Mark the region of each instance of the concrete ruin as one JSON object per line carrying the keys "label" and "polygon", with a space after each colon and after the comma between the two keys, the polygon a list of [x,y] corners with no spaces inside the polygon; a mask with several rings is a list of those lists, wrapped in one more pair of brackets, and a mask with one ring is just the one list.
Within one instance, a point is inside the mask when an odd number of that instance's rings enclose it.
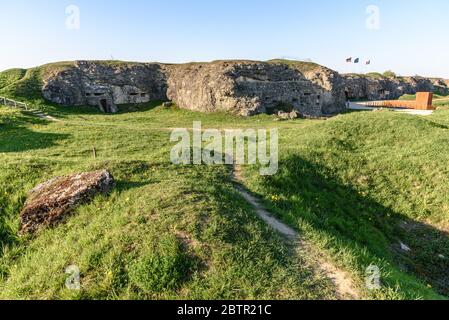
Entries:
{"label": "concrete ruin", "polygon": [[345,98],[343,88],[343,81],[337,73],[331,70],[314,64],[312,70],[306,71],[299,65],[270,62],[236,61],[218,61],[213,63],[180,65],[171,67],[168,79],[168,98],[176,103],[179,107],[203,112],[222,111],[248,116],[263,113],[276,113],[280,110],[287,111],[297,111],[302,114],[310,116],[318,116],[337,113],[343,110],[345,106]]}
{"label": "concrete ruin", "polygon": [[258,114],[296,111],[303,115],[315,117],[335,114],[344,111],[347,99],[396,99],[405,94],[414,94],[419,91],[425,91],[449,94],[448,82],[441,79],[411,78],[375,78],[359,75],[342,75],[325,67],[312,63],[294,61],[275,60],[267,62],[249,61],[218,61],[207,63],[173,64],[81,61],[76,62],[70,67],[44,78],[43,96],[50,101],[65,106],[92,105],[107,113],[113,113],[118,111],[117,105],[145,103],[152,100],[173,101],[181,108],[203,112],[212,112],[221,111],[246,116]]}
{"label": "concrete ruin", "polygon": [[344,75],[345,81],[345,94],[348,100],[395,100],[406,94],[415,94],[418,92],[430,92],[445,95],[449,95],[449,83],[447,80],[434,78],[412,77],[397,77],[393,78],[381,77],[374,77],[370,75],[359,75],[350,74]]}
{"label": "concrete ruin", "polygon": [[117,105],[124,104],[130,104],[145,103],[154,100],[166,100],[166,76],[159,64],[131,64],[121,63],[111,64],[100,62],[76,61],[73,66],[56,74],[44,79],[44,85],[42,91],[44,98],[55,103],[66,106],[78,106],[87,105],[96,106],[102,111],[108,113],[114,113],[118,111]]}

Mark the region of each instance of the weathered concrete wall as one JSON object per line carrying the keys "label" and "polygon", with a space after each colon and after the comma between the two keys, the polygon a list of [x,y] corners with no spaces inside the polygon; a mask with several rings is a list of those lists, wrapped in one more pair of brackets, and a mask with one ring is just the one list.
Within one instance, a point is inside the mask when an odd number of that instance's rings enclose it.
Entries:
{"label": "weathered concrete wall", "polygon": [[56,103],[67,106],[90,105],[101,106],[101,101],[106,100],[113,110],[116,104],[143,103],[153,100],[165,100],[167,88],[166,81],[166,75],[162,65],[158,64],[129,64],[125,63],[111,64],[97,62],[77,61],[73,67],[63,71],[45,80],[42,91],[45,98]]}
{"label": "weathered concrete wall", "polygon": [[344,110],[346,99],[365,99],[369,100],[396,99],[405,94],[413,94],[419,91],[429,91],[449,94],[448,82],[441,79],[427,79],[418,77],[398,78],[378,78],[356,75],[341,75],[334,71],[317,64],[291,61],[272,61],[268,62],[246,61],[218,61],[210,63],[173,64],[78,61],[71,67],[50,75],[44,79],[43,96],[50,101],[67,106],[94,105],[106,112],[116,112],[118,104],[128,104],[143,103],[153,100],[171,100],[182,108],[204,112],[223,111],[245,116],[261,113],[276,113],[277,109],[283,110],[288,109],[295,110],[306,116],[320,116],[338,113]]}
{"label": "weathered concrete wall", "polygon": [[273,113],[279,108],[289,108],[296,110],[305,115],[314,116],[334,113],[344,110],[345,100],[342,84],[338,74],[326,68],[319,67],[313,72],[303,73],[294,66],[278,63],[243,61],[219,61],[211,63],[193,64],[172,66],[168,78],[168,98],[174,101],[182,108],[205,112],[212,111],[224,111],[246,116],[261,113]]}
{"label": "weathered concrete wall", "polygon": [[421,91],[445,94],[449,94],[449,88],[445,80],[441,79],[414,77],[386,78],[373,78],[369,76],[355,75],[344,75],[345,81],[345,90],[349,99],[377,100],[388,99],[394,100],[399,98],[405,94],[415,94]]}

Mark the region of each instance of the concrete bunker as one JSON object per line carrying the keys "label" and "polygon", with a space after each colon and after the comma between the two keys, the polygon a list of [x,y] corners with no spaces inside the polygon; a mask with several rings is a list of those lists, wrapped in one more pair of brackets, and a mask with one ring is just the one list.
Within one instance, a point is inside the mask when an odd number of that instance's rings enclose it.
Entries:
{"label": "concrete bunker", "polygon": [[95,90],[84,91],[84,94],[86,98],[86,104],[88,105],[97,107],[101,112],[108,113],[116,113],[118,110],[111,95],[106,88],[97,89]]}
{"label": "concrete bunker", "polygon": [[110,99],[106,97],[101,97],[103,98],[99,99],[98,105],[101,111],[105,113],[114,113],[118,112],[118,109],[113,102],[112,99]]}

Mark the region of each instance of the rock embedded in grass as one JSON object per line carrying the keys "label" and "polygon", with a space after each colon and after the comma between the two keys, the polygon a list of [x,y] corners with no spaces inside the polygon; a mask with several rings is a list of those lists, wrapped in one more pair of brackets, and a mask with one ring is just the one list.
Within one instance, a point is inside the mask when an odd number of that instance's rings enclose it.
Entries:
{"label": "rock embedded in grass", "polygon": [[46,227],[55,225],[62,222],[76,207],[92,200],[96,195],[101,194],[107,195],[114,187],[115,181],[112,175],[106,170],[82,173],[66,176],[57,177],[37,186],[29,192],[27,201],[20,215],[21,226],[20,231],[21,234],[33,234]]}
{"label": "rock embedded in grass", "polygon": [[300,113],[294,110],[295,111],[290,112],[290,113],[282,111],[279,111],[277,114],[277,120],[279,121],[292,120],[296,119],[300,117]]}

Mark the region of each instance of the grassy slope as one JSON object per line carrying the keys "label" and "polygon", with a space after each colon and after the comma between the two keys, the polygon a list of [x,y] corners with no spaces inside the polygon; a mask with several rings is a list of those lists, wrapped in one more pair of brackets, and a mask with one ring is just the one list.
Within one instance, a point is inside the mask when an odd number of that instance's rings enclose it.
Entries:
{"label": "grassy slope", "polygon": [[[0,260],[0,298],[133,298],[142,299],[165,298],[213,298],[249,299],[256,298],[332,298],[329,283],[314,276],[307,266],[306,258],[291,255],[291,250],[281,239],[259,221],[233,189],[228,167],[174,167],[169,162],[169,130],[160,127],[161,123],[167,126],[191,126],[191,120],[198,115],[180,111],[167,111],[160,108],[152,110],[149,105],[144,112],[108,116],[91,113],[67,115],[64,123],[45,123],[4,108],[0,108],[0,153],[1,165],[0,176],[1,244],[3,249]],[[18,215],[27,191],[37,183],[57,175],[108,167],[118,181],[116,189],[109,198],[99,197],[91,204],[82,206],[66,224],[44,232],[34,239],[17,238]],[[66,290],[64,284],[67,276],[64,271],[71,264],[81,268],[83,291],[76,293]],[[211,123],[220,123],[234,119],[220,115],[215,115],[208,118]],[[91,149],[97,147],[98,158],[94,161]]]}
{"label": "grassy slope", "polygon": [[[36,92],[42,77],[42,67],[27,72],[23,78],[0,90],[21,100],[36,101],[45,109],[64,119],[65,123],[45,123],[2,107],[0,115],[0,240],[4,248],[0,262],[0,298],[322,298],[331,296],[328,283],[311,276],[307,256],[293,257],[287,247],[261,224],[231,187],[228,168],[171,167],[167,155],[170,148],[168,127],[191,127],[192,121],[202,120],[204,127],[221,128],[267,127],[278,126],[281,131],[281,173],[275,177],[261,178],[254,169],[247,168],[248,187],[265,199],[267,205],[287,222],[296,227],[319,248],[363,282],[365,268],[373,263],[382,267],[384,289],[370,295],[375,298],[436,298],[436,291],[446,294],[448,262],[437,257],[439,253],[449,257],[447,235],[439,230],[448,230],[449,201],[445,189],[448,184],[447,158],[449,111],[442,110],[427,119],[387,112],[346,114],[326,121],[301,120],[276,124],[267,116],[243,119],[217,114],[204,115],[180,110],[165,110],[150,104],[138,107],[139,112],[114,115],[101,115],[89,108],[65,109],[47,105]],[[18,226],[18,215],[27,191],[37,183],[56,175],[108,167],[120,182],[116,191],[109,199],[99,198],[92,205],[83,206],[67,224],[44,233],[35,239],[19,239],[15,236]],[[80,265],[85,289],[78,296],[64,289],[64,268],[71,264]],[[397,249],[398,240],[412,247],[412,253],[406,254]],[[97,148],[99,157],[95,161],[91,155],[93,146]],[[407,221],[406,229],[397,226]]]}
{"label": "grassy slope", "polygon": [[46,107],[48,103],[41,97],[41,89],[44,79],[55,73],[73,66],[73,62],[59,62],[45,65],[25,70],[26,69],[13,69],[2,72],[0,72],[0,95],[20,101],[30,103],[37,107]]}
{"label": "grassy slope", "polygon": [[[276,213],[301,231],[319,247],[362,280],[364,268],[374,262],[383,268],[385,289],[371,296],[375,298],[426,298],[437,297],[428,284],[432,284],[441,291],[437,281],[447,271],[447,263],[434,258],[437,252],[449,256],[447,238],[432,227],[408,234],[395,227],[400,220],[421,226],[418,221],[445,227],[449,201],[444,190],[448,183],[445,128],[430,119],[415,118],[393,113],[362,113],[343,115],[328,121],[301,120],[278,124],[265,115],[247,120],[219,114],[205,115],[179,110],[166,110],[145,105],[140,112],[111,116],[92,113],[67,113],[63,123],[43,123],[6,109],[2,110],[1,154],[2,168],[0,178],[3,225],[2,240],[5,249],[0,263],[3,280],[0,284],[0,297],[25,298],[322,298],[331,296],[328,285],[312,276],[309,269],[298,265],[307,265],[307,257],[292,257],[289,249],[260,223],[232,188],[227,167],[172,167],[167,157],[170,147],[167,127],[190,127],[193,120],[202,120],[204,127],[263,127],[280,126],[282,164],[279,176],[263,179],[248,170],[249,186],[263,197]],[[35,239],[19,239],[14,236],[17,230],[17,215],[29,189],[37,183],[56,175],[108,167],[119,181],[117,189],[110,198],[98,198],[94,203],[84,206],[63,226],[45,232]],[[64,289],[64,268],[73,263],[82,269],[84,290],[76,296]],[[393,245],[400,239],[413,248],[414,255],[396,254]],[[411,276],[416,266],[425,271],[417,274],[423,281]],[[100,158],[91,158],[91,149],[96,146]],[[434,118],[444,122],[448,115],[442,112]],[[424,242],[422,237],[432,237],[432,242]],[[430,263],[436,266],[429,274]],[[399,267],[409,268],[409,272],[402,271]]]}
{"label": "grassy slope", "polygon": [[2,89],[7,86],[17,82],[23,78],[26,72],[26,70],[22,69],[11,69],[0,73],[0,89]]}
{"label": "grassy slope", "polygon": [[[443,110],[428,118],[416,117],[389,112],[367,112],[342,115],[302,132],[288,131],[282,135],[280,172],[277,176],[261,178],[254,169],[247,173],[251,190],[265,199],[267,205],[281,217],[297,228],[324,250],[329,251],[342,266],[363,276],[365,268],[373,263],[383,269],[383,283],[391,288],[397,287],[397,293],[410,297],[417,296],[426,297],[426,286],[448,296],[449,244],[449,198],[446,189],[449,184],[449,170],[447,166],[449,155],[449,112]],[[407,254],[400,250],[400,242],[407,244],[413,251]],[[420,286],[410,276],[411,273],[423,281]],[[447,258],[441,259],[440,254]]]}

